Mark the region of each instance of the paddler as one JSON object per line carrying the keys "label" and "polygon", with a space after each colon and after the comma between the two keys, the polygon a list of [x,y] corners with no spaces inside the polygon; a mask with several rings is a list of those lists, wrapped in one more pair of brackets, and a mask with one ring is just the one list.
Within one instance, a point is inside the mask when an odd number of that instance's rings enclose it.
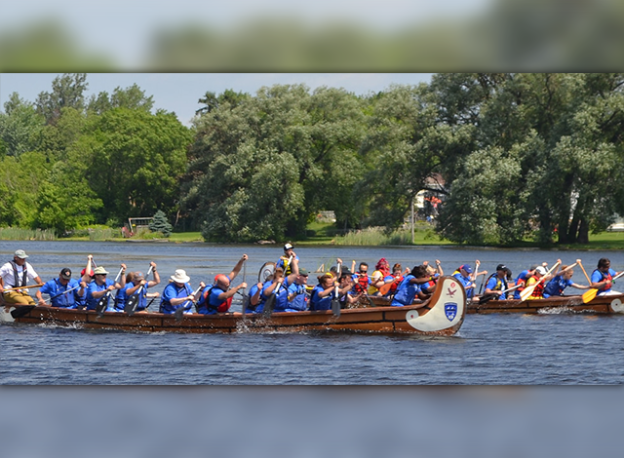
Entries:
{"label": "paddler", "polygon": [[496,272],[490,276],[487,282],[485,287],[484,296],[497,296],[501,300],[507,299],[507,293],[503,291],[508,289],[507,276],[508,268],[503,264],[499,264],[496,269]]}
{"label": "paddler", "polygon": [[[165,314],[174,314],[180,308],[185,308],[185,314],[193,313],[190,306],[199,297],[200,291],[193,295],[193,291],[190,285],[190,278],[183,269],[177,269],[174,273],[174,275],[170,277],[171,281],[164,289],[162,294],[159,312]],[[201,288],[206,287],[204,283],[200,281],[199,285]]]}
{"label": "paddler", "polygon": [[[574,273],[573,269],[565,270],[569,267],[565,265],[561,267],[561,271],[548,282],[544,288],[543,297],[546,298],[553,296],[562,296],[566,287],[570,286],[579,289],[589,289],[590,286],[579,285],[573,282],[571,279]],[[580,259],[576,261],[580,264]]]}
{"label": "paddler", "polygon": [[620,292],[614,291],[611,289],[614,278],[623,272],[617,272],[611,268],[611,261],[607,258],[601,258],[598,263],[597,268],[591,275],[591,288],[599,289],[597,295],[603,296],[621,294]]}
{"label": "paddler", "polygon": [[39,306],[49,306],[43,298],[41,294],[48,294],[50,297],[50,302],[52,307],[71,309],[77,309],[77,301],[85,294],[86,284],[82,279],[79,283],[76,279],[72,279],[72,271],[68,268],[63,268],[60,272],[58,278],[46,282],[41,289],[36,292]]}
{"label": "paddler", "polygon": [[417,297],[424,301],[435,288],[428,289],[428,284],[431,278],[428,273],[426,267],[423,265],[419,265],[414,267],[410,273],[406,276],[399,286],[391,304],[393,306],[406,306],[411,305],[416,297]]}
{"label": "paddler", "polygon": [[[108,272],[102,266],[98,266],[94,271],[94,281],[88,284],[86,302],[87,310],[96,310],[99,300],[109,292],[125,287],[125,278],[124,274],[126,270],[126,264],[120,264],[121,272],[120,281],[115,281],[107,278]],[[109,301],[107,297],[107,306],[106,310],[113,308],[108,305]]]}
{"label": "paddler", "polygon": [[0,269],[0,292],[3,296],[5,305],[35,305],[34,299],[28,294],[26,289],[18,289],[6,292],[3,290],[23,286],[27,286],[28,280],[33,281],[37,284],[43,284],[42,280],[30,264],[25,259],[29,257],[24,250],[18,249],[14,254],[13,260],[5,263]]}
{"label": "paddler", "polygon": [[229,311],[233,297],[238,290],[246,288],[247,284],[244,282],[234,287],[230,287],[232,281],[236,278],[248,256],[244,253],[241,258],[229,274],[229,275],[221,274],[215,275],[215,280],[213,284],[205,287],[201,294],[199,301],[197,305],[198,309],[198,313],[208,315],[220,313],[225,313]]}

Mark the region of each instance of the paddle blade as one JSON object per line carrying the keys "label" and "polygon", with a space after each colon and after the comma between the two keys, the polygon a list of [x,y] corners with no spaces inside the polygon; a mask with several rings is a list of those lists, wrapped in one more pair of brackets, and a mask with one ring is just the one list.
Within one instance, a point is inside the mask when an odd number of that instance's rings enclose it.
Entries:
{"label": "paddle blade", "polygon": [[598,293],[598,289],[594,288],[590,289],[582,295],[582,297],[583,303],[587,303],[594,299]]}
{"label": "paddle blade", "polygon": [[270,317],[274,309],[276,299],[275,294],[271,294],[267,300],[266,300],[263,311],[263,316],[267,318]]}
{"label": "paddle blade", "polygon": [[382,296],[384,296],[389,292],[391,287],[394,283],[394,281],[392,282],[384,283],[380,289],[379,287],[379,291]]}
{"label": "paddle blade", "polygon": [[242,305],[242,314],[245,315],[246,311],[250,304],[250,296],[246,294],[243,296]]}
{"label": "paddle blade", "polygon": [[35,308],[35,306],[30,306],[26,305],[28,306],[21,306],[15,309],[10,312],[12,317],[15,319],[19,318],[28,314],[31,310]]}
{"label": "paddle blade", "polygon": [[497,295],[486,295],[484,296],[483,296],[479,299],[478,304],[481,305],[488,302],[493,299],[497,297]]}
{"label": "paddle blade", "polygon": [[520,299],[523,301],[527,300],[532,294],[537,284],[534,284],[524,289],[520,294]]}
{"label": "paddle blade", "polygon": [[99,317],[103,316],[103,314],[106,310],[108,305],[108,295],[104,295],[98,302],[97,306],[96,307],[96,311]]}
{"label": "paddle blade", "polygon": [[340,302],[338,298],[336,298],[331,301],[332,310],[333,314],[335,317],[339,317],[341,313],[341,311]]}
{"label": "paddle blade", "polygon": [[128,314],[130,316],[132,316],[136,310],[139,300],[139,296],[137,295],[131,295],[126,301],[126,303],[124,307],[124,312]]}
{"label": "paddle blade", "polygon": [[181,322],[184,315],[185,307],[178,307],[180,308],[176,309],[175,314],[174,312],[176,322]]}

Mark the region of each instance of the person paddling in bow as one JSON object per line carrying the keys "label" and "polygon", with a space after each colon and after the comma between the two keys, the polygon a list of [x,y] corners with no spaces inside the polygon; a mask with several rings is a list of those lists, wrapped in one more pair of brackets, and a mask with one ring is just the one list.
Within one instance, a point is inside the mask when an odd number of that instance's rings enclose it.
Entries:
{"label": "person paddling in bow", "polygon": [[[178,269],[170,278],[171,282],[164,288],[161,299],[159,312],[165,314],[174,314],[180,308],[185,309],[184,313],[188,314],[192,312],[190,305],[196,301],[199,295],[199,290],[195,296],[189,283],[190,279],[184,270]],[[204,283],[200,281],[199,285],[201,288],[206,287]]]}
{"label": "person paddling in bow", "polygon": [[4,289],[26,286],[29,280],[39,284],[43,283],[40,277],[26,260],[29,257],[24,250],[19,249],[15,253],[12,261],[6,262],[0,269],[0,294],[3,294],[3,298],[6,305],[35,305],[35,302],[25,289],[17,289],[10,291],[4,292]]}
{"label": "person paddling in bow", "polygon": [[145,279],[142,272],[138,271],[128,273],[126,277],[126,284],[124,288],[120,289],[117,293],[115,304],[115,310],[123,313],[127,298],[135,294],[139,294],[138,299],[138,303],[136,308],[136,312],[144,311],[147,307],[147,298],[158,297],[160,293],[148,293],[148,289],[152,288],[160,283],[160,278],[156,268],[157,266],[155,262],[150,262],[150,266],[153,276],[153,280],[149,280]]}
{"label": "person paddling in bow", "polygon": [[391,304],[393,306],[406,306],[411,305],[416,297],[422,300],[427,298],[429,293],[434,292],[436,285],[429,289],[428,284],[431,278],[427,272],[426,266],[422,265],[414,267],[410,273],[406,276],[399,286]]}
{"label": "person paddling in bow", "polygon": [[[124,274],[126,270],[126,264],[120,264],[121,270],[120,281],[115,281],[111,279],[107,278],[108,272],[101,265],[94,270],[94,281],[89,284],[87,290],[87,296],[86,300],[87,310],[96,310],[99,300],[110,292],[114,291],[116,289],[122,289],[125,285],[125,278]],[[106,311],[112,311],[113,310],[107,298]]]}
{"label": "person paddling in bow", "polygon": [[229,311],[233,297],[238,290],[247,288],[247,284],[243,282],[237,286],[230,288],[232,281],[236,278],[248,256],[244,254],[230,273],[229,275],[220,274],[216,275],[214,284],[205,287],[201,294],[197,306],[198,308],[197,313],[208,315],[220,313],[225,313]]}
{"label": "person paddling in bow", "polygon": [[71,309],[77,309],[77,301],[85,294],[86,284],[82,279],[79,283],[76,279],[71,279],[72,271],[68,268],[63,268],[60,273],[58,278],[46,282],[42,288],[36,292],[39,306],[49,306],[43,298],[41,294],[48,294],[50,298],[51,307]]}
{"label": "person paddling in bow", "polygon": [[614,291],[610,288],[612,288],[613,279],[624,271],[618,273],[615,270],[611,269],[611,261],[607,258],[601,258],[598,263],[597,268],[591,275],[591,288],[599,289],[597,295],[601,296],[621,294],[620,292]]}

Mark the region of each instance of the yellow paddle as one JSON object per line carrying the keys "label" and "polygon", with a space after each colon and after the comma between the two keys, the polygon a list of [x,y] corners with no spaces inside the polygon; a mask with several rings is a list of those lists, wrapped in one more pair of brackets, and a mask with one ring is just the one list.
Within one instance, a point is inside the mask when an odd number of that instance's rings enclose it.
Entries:
{"label": "yellow paddle", "polygon": [[[582,296],[583,303],[587,303],[594,299],[596,296],[599,290],[598,288],[592,288],[585,292]],[[621,273],[612,279],[612,281],[614,281],[624,275],[624,271],[621,272]]]}
{"label": "yellow paddle", "polygon": [[520,293],[520,297],[522,301],[528,300],[526,299],[531,296],[534,290],[540,283],[544,281],[544,280],[560,263],[561,262],[557,262],[539,281],[532,285],[526,288]]}

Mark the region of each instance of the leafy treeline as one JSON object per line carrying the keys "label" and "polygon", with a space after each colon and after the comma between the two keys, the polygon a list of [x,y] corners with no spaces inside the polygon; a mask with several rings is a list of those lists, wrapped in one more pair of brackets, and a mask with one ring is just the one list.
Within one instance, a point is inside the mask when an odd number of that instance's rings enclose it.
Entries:
{"label": "leafy treeline", "polygon": [[604,229],[616,213],[624,214],[624,153],[621,136],[624,131],[623,74],[436,74],[429,85],[393,86],[380,93],[358,96],[341,89],[323,87],[313,91],[302,85],[264,87],[253,95],[228,90],[221,94],[209,92],[199,99],[201,107],[191,129],[181,125],[174,114],[153,109],[153,101],[137,85],[84,99],[87,84],[85,74],[68,75],[55,79],[51,92],[42,92],[33,104],[13,94],[0,115],[0,224],[67,230],[94,223],[118,224],[130,216],[150,216],[160,209],[180,227],[200,229],[207,240],[240,242],[300,236],[319,210],[335,210],[338,227],[347,229],[375,225],[393,229],[401,225],[415,193],[426,188],[432,177],[443,178],[447,197],[441,209],[437,230],[448,239],[462,243],[513,244],[532,234],[541,242],[587,243],[589,231]]}

